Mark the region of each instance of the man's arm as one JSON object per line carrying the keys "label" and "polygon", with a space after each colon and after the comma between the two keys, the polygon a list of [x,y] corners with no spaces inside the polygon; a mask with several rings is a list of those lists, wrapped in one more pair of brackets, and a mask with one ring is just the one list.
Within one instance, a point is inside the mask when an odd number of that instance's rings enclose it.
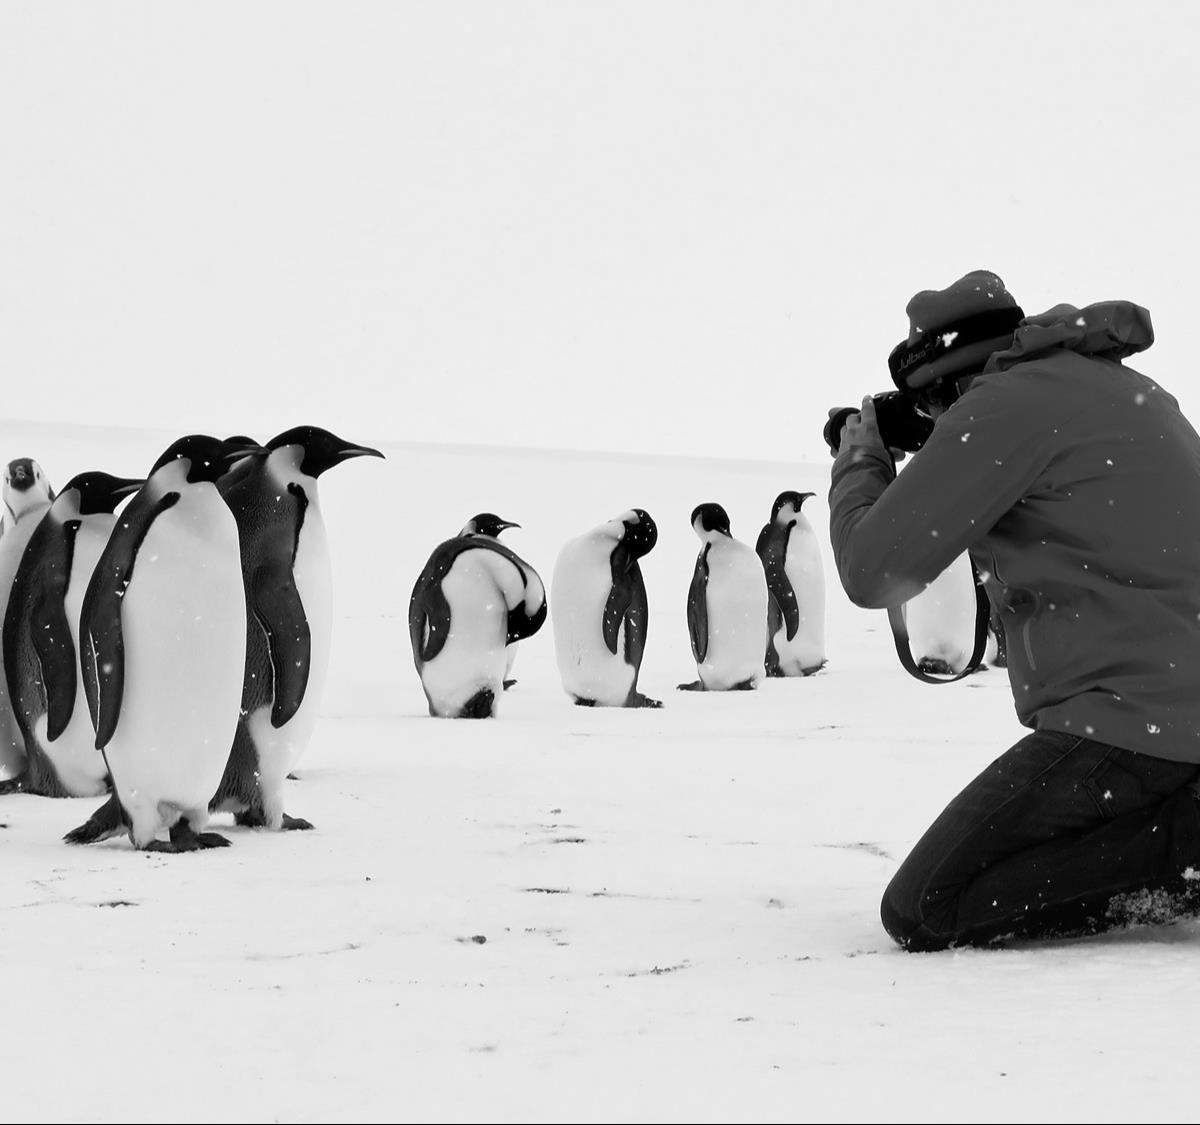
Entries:
{"label": "man's arm", "polygon": [[831,541],[841,583],[853,603],[870,609],[897,605],[915,596],[1025,495],[1048,462],[1047,423],[1027,401],[1028,379],[988,379],[973,386],[968,394],[939,419],[928,442],[899,477],[879,434],[872,403],[865,401],[860,419],[848,421],[831,475],[830,506]]}

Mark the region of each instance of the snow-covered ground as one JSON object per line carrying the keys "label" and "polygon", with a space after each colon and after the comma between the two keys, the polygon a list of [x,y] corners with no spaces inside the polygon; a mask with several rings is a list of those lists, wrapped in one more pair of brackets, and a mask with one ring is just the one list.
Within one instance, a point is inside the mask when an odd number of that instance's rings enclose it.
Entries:
{"label": "snow-covered ground", "polygon": [[[316,831],[273,835],[215,819],[232,848],[177,856],[134,852],[125,838],[78,850],[59,841],[97,802],[16,796],[0,799],[0,957],[6,1030],[0,1120],[471,1120],[1192,1120],[1196,1085],[1189,1053],[1200,1018],[1196,924],[996,951],[907,956],[893,946],[878,924],[878,896],[907,849],[954,791],[1021,734],[1001,670],[935,689],[910,680],[897,665],[884,615],[851,607],[829,567],[829,667],[806,681],[771,681],[756,693],[683,694],[673,685],[694,676],[683,610],[697,544],[687,520],[695,503],[716,499],[729,510],[735,535],[751,543],[784,487],[817,492],[807,509],[825,538],[828,464],[727,462],[382,444],[387,461],[352,461],[322,479],[322,500],[335,558],[335,641],[322,718],[287,801]],[[548,578],[560,545],[632,505],[647,508],[660,525],[659,547],[643,561],[652,618],[641,689],[666,701],[660,712],[574,708],[559,687],[549,626],[524,644],[495,722],[430,720],[409,651],[405,613],[412,584],[432,547],[481,509],[523,524],[504,538]],[[1,437],[10,454],[37,457],[56,485],[81,469],[143,473],[174,433],[5,424]]]}

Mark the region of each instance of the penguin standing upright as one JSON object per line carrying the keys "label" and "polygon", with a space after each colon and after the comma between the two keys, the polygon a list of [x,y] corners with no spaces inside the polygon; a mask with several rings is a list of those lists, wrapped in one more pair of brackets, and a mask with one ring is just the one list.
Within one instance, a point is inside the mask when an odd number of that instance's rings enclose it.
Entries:
{"label": "penguin standing upright", "polygon": [[[18,458],[8,463],[4,470],[0,493],[3,509],[0,519],[0,623],[6,614],[11,588],[26,547],[34,531],[54,500],[55,494],[38,463],[30,458]],[[27,765],[24,741],[14,713],[0,656],[0,780],[12,780],[25,774]]]}
{"label": "penguin standing upright", "polygon": [[[145,484],[123,512],[97,564],[85,594],[80,619],[81,668],[98,750],[102,751],[113,783],[118,818],[111,817],[112,802],[66,837],[72,843],[87,843],[125,827],[135,848],[174,852],[227,845],[225,837],[201,831],[209,819],[209,802],[222,777],[237,727],[245,663],[246,609],[237,524],[214,482],[245,449],[204,435],[190,435],[172,444],[156,462]],[[161,829],[170,829],[170,843],[155,838]]]}
{"label": "penguin standing upright", "polygon": [[957,558],[922,591],[905,604],[904,613],[913,660],[921,671],[934,674],[958,673],[968,664],[974,645],[977,604],[974,576],[968,554],[964,553]]}
{"label": "penguin standing upright", "polygon": [[444,541],[434,550],[414,585],[409,608],[410,637],[415,665],[422,682],[431,716],[482,718],[493,716],[506,674],[508,646],[537,632],[545,620],[547,609],[544,586],[535,569],[496,539],[501,529],[515,525],[486,513],[475,517],[476,530]]}
{"label": "penguin standing upright", "polygon": [[703,545],[697,559],[686,605],[692,648],[699,676],[697,681],[678,685],[681,690],[747,690],[755,688],[764,676],[764,654],[766,649],[768,592],[762,562],[752,548],[731,537],[729,517],[721,505],[709,502],[695,507],[690,521]]}
{"label": "penguin standing upright", "polygon": [[79,669],[78,625],[84,592],[115,523],[114,508],[144,481],[115,477],[101,471],[75,475],[62,489],[30,537],[14,580],[3,625],[3,662],[10,699],[26,752],[27,768],[21,777],[0,785],[0,792],[17,790],[51,797],[94,796],[107,791],[108,781],[103,755],[98,754]]}
{"label": "penguin standing upright", "polygon": [[770,522],[762,528],[755,549],[762,561],[768,588],[768,636],[765,664],[769,677],[806,676],[819,670],[825,663],[825,586],[823,565],[816,533],[801,509],[805,500],[815,495],[810,492],[785,491],[775,499]]}
{"label": "penguin standing upright", "polygon": [[568,542],[562,549],[553,568],[551,594],[556,655],[564,690],[577,704],[586,706],[661,707],[661,703],[637,691],[637,681],[644,651],[648,619],[647,595],[638,560],[650,552],[657,541],[657,527],[647,512],[635,508]]}
{"label": "penguin standing upright", "polygon": [[332,621],[332,575],[326,531],[320,504],[318,477],[335,465],[359,456],[384,456],[379,450],[350,443],[321,428],[302,426],[281,433],[218,481],[218,488],[235,517],[240,535],[241,563],[246,592],[246,658],[240,717],[226,769],[209,807],[234,812],[238,824],[279,829],[307,829],[313,826],[306,820],[287,815],[283,808],[284,781],[312,737],[328,664]]}

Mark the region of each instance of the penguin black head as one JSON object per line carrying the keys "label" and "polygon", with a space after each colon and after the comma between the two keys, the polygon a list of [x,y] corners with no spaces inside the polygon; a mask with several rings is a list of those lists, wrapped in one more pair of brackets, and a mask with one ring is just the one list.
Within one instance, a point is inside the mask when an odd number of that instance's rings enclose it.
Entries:
{"label": "penguin black head", "polygon": [[701,537],[707,532],[717,532],[731,537],[730,521],[725,509],[717,503],[704,503],[694,509],[691,518],[691,523],[693,527]]}
{"label": "penguin black head", "polygon": [[8,463],[3,470],[3,483],[0,487],[6,514],[18,520],[27,512],[52,502],[55,498],[55,492],[50,486],[39,464],[31,458],[18,458]]}
{"label": "penguin black head", "polygon": [[623,541],[633,558],[641,558],[648,554],[656,545],[658,534],[656,523],[646,510],[633,509],[621,517],[625,530]]}
{"label": "penguin black head", "polygon": [[314,478],[345,460],[360,456],[385,457],[380,451],[348,442],[320,427],[308,426],[298,426],[281,433],[267,442],[267,448],[272,451],[289,446],[297,446],[303,450],[303,458],[299,467],[301,473]]}
{"label": "penguin black head", "polygon": [[231,464],[249,454],[261,449],[257,442],[248,446],[239,443],[237,438],[227,441],[208,435],[194,434],[180,438],[171,444],[156,461],[151,470],[151,475],[159,469],[178,460],[186,460],[189,464],[186,480],[190,483],[205,481],[214,482],[227,471]]}
{"label": "penguin black head", "polygon": [[78,495],[78,510],[80,515],[111,514],[124,498],[137,491],[144,483],[143,479],[120,478],[104,472],[94,471],[77,474],[66,483],[61,491],[64,495],[73,489]]}
{"label": "penguin black head", "polygon": [[5,471],[5,483],[16,492],[23,492],[32,487],[41,474],[40,468],[35,461],[30,458],[18,458],[9,462]]}
{"label": "penguin black head", "polygon": [[815,494],[811,492],[800,492],[788,490],[779,494],[774,503],[772,511],[772,521],[776,520],[784,507],[790,504],[798,514],[801,509],[804,501]]}
{"label": "penguin black head", "polygon": [[491,512],[484,512],[473,516],[464,526],[459,535],[463,536],[473,534],[485,535],[494,538],[499,536],[502,531],[508,528],[520,528],[519,524],[504,520]]}

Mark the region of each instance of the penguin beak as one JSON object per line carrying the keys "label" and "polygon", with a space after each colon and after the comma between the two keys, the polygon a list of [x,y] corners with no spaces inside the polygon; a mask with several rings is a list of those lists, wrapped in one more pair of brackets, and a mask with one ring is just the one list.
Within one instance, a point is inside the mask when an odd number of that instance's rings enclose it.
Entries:
{"label": "penguin beak", "polygon": [[378,450],[370,447],[348,446],[342,449],[338,455],[338,461],[342,461],[348,459],[361,456],[371,456],[386,459],[384,454]]}
{"label": "penguin beak", "polygon": [[120,478],[112,489],[111,492],[114,497],[123,498],[137,492],[145,484],[145,479],[124,478]]}
{"label": "penguin beak", "polygon": [[505,521],[499,521],[498,526],[499,530],[503,530],[511,528],[521,528],[522,525],[518,523]]}
{"label": "penguin beak", "polygon": [[270,451],[264,446],[250,438],[238,436],[226,440],[226,447],[219,459],[227,469],[237,462],[248,457],[265,457]]}

